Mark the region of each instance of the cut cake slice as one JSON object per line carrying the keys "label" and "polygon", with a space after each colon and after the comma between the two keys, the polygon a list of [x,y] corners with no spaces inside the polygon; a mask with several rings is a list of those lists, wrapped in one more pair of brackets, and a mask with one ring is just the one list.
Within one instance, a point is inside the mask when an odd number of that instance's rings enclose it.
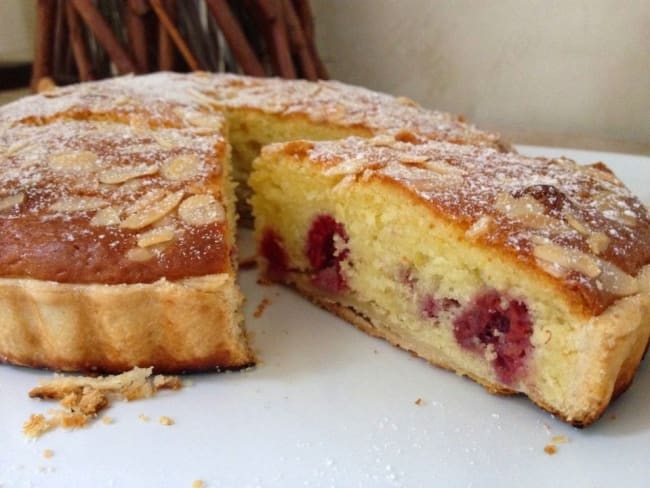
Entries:
{"label": "cut cake slice", "polygon": [[262,273],[267,279],[291,285],[312,300],[369,333],[411,351],[430,362],[476,380],[495,393],[525,393],[540,406],[576,425],[587,425],[599,417],[611,400],[630,384],[647,345],[650,332],[650,223],[647,210],[602,163],[584,167],[565,159],[529,158],[492,149],[431,142],[411,145],[386,136],[368,140],[351,138],[333,143],[298,141],[264,147],[249,181],[254,193],[252,201]]}

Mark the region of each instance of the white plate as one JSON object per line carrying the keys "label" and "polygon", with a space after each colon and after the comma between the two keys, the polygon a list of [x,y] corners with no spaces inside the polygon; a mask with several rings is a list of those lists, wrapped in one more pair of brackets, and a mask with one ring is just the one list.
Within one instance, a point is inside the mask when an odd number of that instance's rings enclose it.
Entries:
{"label": "white plate", "polygon": [[[0,365],[0,486],[161,486],[190,487],[194,480],[202,479],[208,487],[373,486],[615,486],[648,486],[650,479],[650,367],[645,360],[630,390],[614,403],[598,423],[583,431],[567,426],[520,397],[500,397],[488,394],[475,383],[434,367],[361,332],[317,308],[286,289],[257,286],[254,271],[242,272],[241,283],[247,297],[247,320],[261,363],[247,372],[193,376],[194,386],[144,401],[114,404],[106,413],[116,420],[111,426],[97,422],[85,430],[49,432],[36,441],[26,441],[20,429],[30,413],[44,412],[54,404],[28,399],[27,391],[51,373]],[[569,156],[585,163],[604,159],[647,205],[650,201],[650,158],[547,148],[521,147],[522,153]],[[560,434],[569,438],[552,457],[544,452],[545,445]],[[260,318],[252,318],[252,312],[265,296],[272,302]],[[156,421],[163,414],[177,422],[167,428]],[[46,460],[43,450],[52,449],[54,456]],[[152,418],[149,423],[138,419],[139,413]]]}

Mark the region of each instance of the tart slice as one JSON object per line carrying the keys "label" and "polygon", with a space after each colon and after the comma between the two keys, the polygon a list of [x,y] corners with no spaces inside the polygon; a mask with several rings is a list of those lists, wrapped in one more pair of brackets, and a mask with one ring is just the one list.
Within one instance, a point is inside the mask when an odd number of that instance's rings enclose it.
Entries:
{"label": "tart slice", "polygon": [[234,196],[230,176],[229,148],[213,115],[213,127],[155,128],[145,119],[134,119],[132,124],[107,121],[53,119],[41,121],[42,125],[13,124],[0,134],[0,348],[0,360],[16,364],[67,370],[125,371],[139,365],[165,372],[244,367],[254,362],[241,323],[240,307],[242,298],[236,284]]}
{"label": "tart slice", "polygon": [[267,279],[292,285],[307,297],[365,331],[411,351],[430,362],[476,380],[495,393],[525,393],[537,404],[575,425],[588,425],[600,416],[611,400],[630,384],[647,345],[650,332],[650,223],[647,210],[602,163],[584,167],[565,159],[536,159],[490,149],[433,142],[410,144],[383,137],[367,140],[351,138],[336,142],[294,142],[264,147],[250,178],[256,234],[262,271]]}

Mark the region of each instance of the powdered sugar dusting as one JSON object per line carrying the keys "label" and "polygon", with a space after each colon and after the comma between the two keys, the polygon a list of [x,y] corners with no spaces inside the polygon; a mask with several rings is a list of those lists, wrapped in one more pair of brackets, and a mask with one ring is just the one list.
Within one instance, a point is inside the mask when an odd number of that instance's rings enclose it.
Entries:
{"label": "powdered sugar dusting", "polygon": [[229,74],[204,78],[206,85],[205,92],[213,97],[217,106],[225,108],[249,108],[275,114],[304,116],[313,122],[358,129],[360,134],[394,134],[404,131],[411,131],[424,138],[459,143],[467,143],[499,148],[504,146],[497,134],[481,131],[457,117],[447,113],[425,109],[410,100],[335,81],[320,81],[316,83],[303,80],[284,80],[276,78],[252,78]]}

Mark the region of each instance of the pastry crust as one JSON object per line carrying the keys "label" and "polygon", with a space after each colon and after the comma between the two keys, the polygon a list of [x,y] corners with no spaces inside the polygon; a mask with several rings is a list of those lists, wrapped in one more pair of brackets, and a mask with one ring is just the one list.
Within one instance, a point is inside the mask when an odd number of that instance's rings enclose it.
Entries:
{"label": "pastry crust", "polygon": [[184,372],[220,369],[238,369],[254,364],[241,326],[242,318],[239,310],[243,299],[232,275],[224,274],[190,278],[173,282],[162,279],[150,284],[92,285],[67,284],[29,279],[0,278],[0,360],[14,364],[68,371],[123,372],[135,366],[152,367],[158,372]]}

